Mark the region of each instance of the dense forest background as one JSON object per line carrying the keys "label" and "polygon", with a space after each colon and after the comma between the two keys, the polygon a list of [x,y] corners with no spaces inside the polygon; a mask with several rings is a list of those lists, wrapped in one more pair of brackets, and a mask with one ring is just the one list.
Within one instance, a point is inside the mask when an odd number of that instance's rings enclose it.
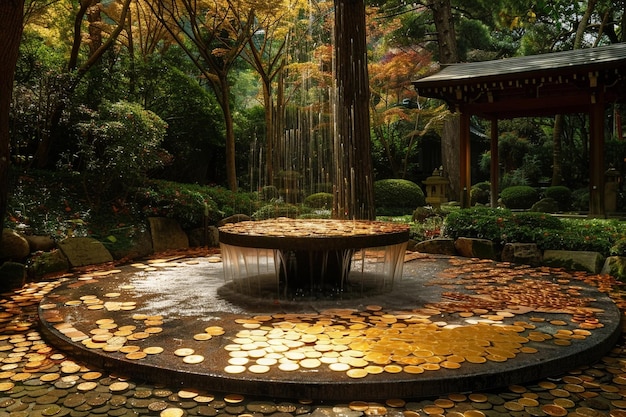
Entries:
{"label": "dense forest background", "polygon": [[[316,0],[27,0],[9,118],[11,162],[18,173],[40,170],[82,177],[85,199],[92,208],[125,200],[130,191],[149,178],[187,183],[223,186],[232,191],[258,192],[268,186],[285,187],[293,183],[307,195],[329,189],[335,132],[334,108],[333,1]],[[366,9],[373,179],[402,178],[419,183],[446,161],[445,123],[451,116],[443,103],[419,97],[410,82],[437,71],[440,64],[493,59],[607,45],[624,41],[625,0],[566,1],[480,0],[469,2],[455,0],[371,1]],[[574,189],[587,187],[588,122],[583,114],[559,117],[519,119],[500,122],[501,187],[523,184],[536,186],[562,184]],[[623,110],[616,105],[607,116],[606,164],[624,173],[626,155],[621,124]],[[473,120],[474,183],[489,179],[488,124]]]}

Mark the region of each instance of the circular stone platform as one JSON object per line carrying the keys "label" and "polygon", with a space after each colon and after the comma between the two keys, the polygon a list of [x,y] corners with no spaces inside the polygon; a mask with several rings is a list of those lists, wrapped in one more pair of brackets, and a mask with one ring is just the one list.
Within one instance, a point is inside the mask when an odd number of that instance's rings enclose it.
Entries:
{"label": "circular stone platform", "polygon": [[588,283],[601,277],[469,259],[412,254],[416,259],[405,262],[403,278],[397,281],[392,292],[360,299],[313,301],[292,301],[246,297],[231,290],[224,282],[222,265],[210,258],[162,260],[79,277],[63,283],[40,301],[39,313],[43,331],[50,342],[74,356],[119,375],[168,384],[278,398],[299,398],[331,400],[431,397],[453,392],[475,391],[534,381],[598,360],[613,346],[619,334],[619,311],[608,297]]}

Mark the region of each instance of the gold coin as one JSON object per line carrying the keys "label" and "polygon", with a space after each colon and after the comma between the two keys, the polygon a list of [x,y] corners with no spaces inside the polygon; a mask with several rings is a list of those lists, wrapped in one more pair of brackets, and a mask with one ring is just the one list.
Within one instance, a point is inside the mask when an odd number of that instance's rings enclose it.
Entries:
{"label": "gold coin", "polygon": [[405,400],[401,399],[387,399],[385,402],[386,405],[393,408],[400,408],[405,406],[406,402]]}
{"label": "gold coin", "polygon": [[145,329],[145,333],[151,334],[155,334],[160,333],[164,330],[160,327],[149,327]]}
{"label": "gold coin", "polygon": [[298,370],[300,367],[299,363],[293,362],[283,362],[277,367],[282,371],[284,371],[289,372]]}
{"label": "gold coin", "polygon": [[363,378],[368,375],[367,371],[365,369],[359,368],[353,368],[355,369],[350,369],[345,373],[351,378],[356,378],[354,379]]}
{"label": "gold coin", "polygon": [[410,374],[420,374],[425,372],[425,369],[418,365],[408,365],[403,367],[403,371]]}
{"label": "gold coin", "polygon": [[188,348],[180,348],[174,351],[174,353],[175,355],[180,357],[192,355],[194,353],[194,349]]}
{"label": "gold coin", "polygon": [[122,353],[130,353],[138,351],[142,349],[138,346],[134,345],[125,345],[127,346],[120,347],[119,350]]}
{"label": "gold coin", "polygon": [[177,391],[177,395],[181,398],[186,399],[192,399],[198,396],[199,394],[199,392],[195,390],[183,390],[185,389]]}
{"label": "gold coin", "polygon": [[550,416],[557,417],[562,417],[567,415],[568,411],[564,408],[558,405],[554,404],[546,404],[540,407],[542,411]]}
{"label": "gold coin", "polygon": [[469,396],[470,401],[474,402],[481,403],[487,402],[488,398],[485,394],[479,393],[471,393]]}
{"label": "gold coin", "polygon": [[142,350],[147,354],[152,355],[161,353],[165,350],[162,347],[152,346],[144,349]]}
{"label": "gold coin", "polygon": [[225,372],[231,374],[238,374],[244,372],[246,369],[246,367],[241,365],[229,365],[224,368],[224,370]]}
{"label": "gold coin", "polygon": [[350,365],[346,363],[338,362],[334,363],[332,363],[328,366],[330,370],[335,371],[342,372],[346,371],[350,369]]}
{"label": "gold coin", "polygon": [[51,382],[56,380],[61,377],[59,373],[50,373],[42,375],[39,379],[43,382]]}
{"label": "gold coin", "polygon": [[353,401],[348,404],[348,405],[351,410],[356,411],[364,412],[365,411],[370,407],[369,403],[362,401]]}
{"label": "gold coin", "polygon": [[94,389],[99,385],[95,382],[84,382],[77,385],[77,390],[82,391],[89,391]]}
{"label": "gold coin", "polygon": [[397,373],[402,372],[403,368],[403,367],[398,365],[392,364],[388,364],[390,365],[387,365],[383,368],[385,372],[390,373]]}
{"label": "gold coin", "polygon": [[255,364],[250,366],[249,365],[248,370],[251,372],[256,374],[260,374],[269,372],[270,368],[270,367],[266,365]]}
{"label": "gold coin", "polygon": [[482,411],[473,409],[469,410],[468,410],[463,413],[464,417],[485,417],[485,415]]}
{"label": "gold coin", "polygon": [[194,340],[200,341],[204,341],[209,340],[212,338],[212,335],[205,333],[198,333],[200,334],[196,334],[193,336]]}
{"label": "gold coin", "polygon": [[127,382],[123,381],[117,381],[109,385],[109,391],[114,392],[121,392],[127,390],[130,386],[131,385]]}
{"label": "gold coin", "polygon": [[0,382],[0,392],[4,392],[12,390],[15,386],[16,385],[12,382]]}
{"label": "gold coin", "polygon": [[307,358],[309,359],[304,359],[299,362],[300,366],[304,368],[311,369],[319,367],[321,363],[318,359],[312,358]]}
{"label": "gold coin", "polygon": [[130,360],[137,360],[145,358],[147,355],[145,352],[141,351],[137,351],[135,352],[131,352],[127,354],[126,355],[125,357]]}
{"label": "gold coin", "polygon": [[172,408],[167,408],[161,411],[159,415],[161,417],[180,417],[184,416],[185,413],[183,409],[175,407],[170,407]]}
{"label": "gold coin", "polygon": [[444,409],[435,405],[430,405],[423,407],[423,411],[428,415],[441,415],[444,413]]}
{"label": "gold coin", "polygon": [[452,400],[448,399],[440,398],[441,399],[436,399],[434,402],[435,405],[444,409],[451,408],[455,406],[455,404]]}
{"label": "gold coin", "polygon": [[204,361],[204,356],[195,354],[194,355],[190,355],[186,356],[183,358],[183,362],[189,364],[195,364],[200,363]]}
{"label": "gold coin", "polygon": [[246,365],[249,361],[250,360],[246,357],[233,357],[228,360],[229,365],[236,365],[241,366]]}
{"label": "gold coin", "polygon": [[555,398],[553,402],[557,405],[567,409],[569,408],[573,408],[575,405],[574,401],[571,400],[567,398]]}
{"label": "gold coin", "polygon": [[243,395],[239,394],[228,394],[228,395],[224,397],[224,401],[231,404],[239,403],[243,401],[245,399]]}
{"label": "gold coin", "polygon": [[102,375],[102,373],[94,371],[90,372],[87,372],[82,375],[82,378],[87,381],[99,379]]}
{"label": "gold coin", "polygon": [[384,372],[384,368],[380,366],[374,365],[370,365],[368,366],[367,366],[363,369],[369,374],[379,374]]}

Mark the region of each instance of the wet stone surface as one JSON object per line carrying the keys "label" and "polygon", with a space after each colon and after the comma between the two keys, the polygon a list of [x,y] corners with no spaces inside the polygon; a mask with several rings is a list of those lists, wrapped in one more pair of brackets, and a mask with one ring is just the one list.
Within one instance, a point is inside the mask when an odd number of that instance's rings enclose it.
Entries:
{"label": "wet stone surface", "polygon": [[[623,295],[620,288],[608,278],[543,269],[538,270],[452,258],[425,258],[405,264],[405,275],[424,274],[420,295],[412,297],[404,290],[402,296],[363,300],[348,306],[337,306],[336,300],[316,303],[275,305],[271,302],[233,304],[223,299],[215,301],[222,309],[200,307],[192,288],[188,288],[189,312],[169,300],[176,287],[174,282],[161,280],[165,273],[197,267],[208,269],[208,258],[156,262],[65,277],[49,282],[31,284],[11,294],[4,294],[0,302],[0,416],[198,415],[275,416],[417,416],[438,415],[476,417],[487,416],[619,416],[626,415],[626,357],[621,338],[598,360],[574,367],[564,367],[554,375],[494,389],[454,391],[425,397],[396,397],[390,389],[385,397],[374,400],[358,395],[340,400],[300,397],[289,398],[214,390],[145,380],[143,372],[121,372],[130,365],[153,361],[161,366],[192,370],[210,365],[224,373],[229,359],[265,354],[254,360],[267,359],[268,351],[259,348],[270,340],[267,335],[282,332],[278,340],[302,341],[303,345],[287,349],[295,359],[282,362],[319,366],[305,372],[306,377],[328,373],[347,386],[363,382],[414,379],[471,369],[492,368],[505,370],[518,360],[535,361],[547,352],[567,353],[591,342],[608,328],[615,327],[621,312],[611,312],[610,298],[621,306]],[[410,353],[394,344],[414,337],[407,329],[423,332],[419,340],[430,341],[439,333],[458,331],[459,325],[502,329],[506,345],[483,335],[481,342],[499,350],[477,354],[485,363],[471,363],[460,347],[436,351],[440,346],[413,348]],[[100,357],[118,357],[124,366],[111,372],[110,364],[80,360],[76,350],[61,350],[42,336],[50,333]],[[263,377],[297,372],[274,370],[258,374],[251,372],[249,363],[239,377],[248,380],[260,375],[259,393],[265,393]],[[332,363],[345,363],[353,369],[369,369],[366,375],[353,378],[344,371],[325,371]],[[152,347],[160,347],[164,350],[129,360],[124,357]],[[322,362],[323,354],[333,351],[346,361]],[[104,352],[108,341],[117,336],[117,350]],[[198,363],[184,363],[184,359],[194,355],[205,357]],[[521,278],[534,291],[523,291],[516,285]],[[461,366],[446,368],[438,356]],[[216,342],[215,355],[206,349],[207,342]],[[330,346],[347,345],[347,350],[326,350]],[[155,295],[152,288],[165,287],[164,295]],[[188,321],[200,321],[199,326],[180,326]],[[196,334],[210,335],[207,340],[194,340]],[[175,350],[194,349],[177,356]],[[347,340],[334,344],[332,336]],[[437,345],[451,345],[449,337]],[[538,279],[546,279],[545,285],[535,285]],[[38,324],[38,311],[46,330]],[[409,344],[413,347],[420,342],[415,338]],[[389,355],[387,360],[373,353]],[[532,306],[516,308],[523,302]]]}

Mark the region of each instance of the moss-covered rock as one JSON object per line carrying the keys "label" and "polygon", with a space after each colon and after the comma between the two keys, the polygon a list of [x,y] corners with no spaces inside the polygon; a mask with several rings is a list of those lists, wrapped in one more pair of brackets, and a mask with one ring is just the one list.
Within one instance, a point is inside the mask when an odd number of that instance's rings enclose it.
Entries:
{"label": "moss-covered rock", "polygon": [[0,264],[0,292],[5,292],[21,288],[25,284],[26,276],[26,266],[21,263],[10,261]]}
{"label": "moss-covered rock", "polygon": [[70,263],[60,250],[54,250],[47,252],[43,252],[32,258],[29,268],[29,275],[33,278],[38,279],[50,275],[67,272],[70,268]]}

